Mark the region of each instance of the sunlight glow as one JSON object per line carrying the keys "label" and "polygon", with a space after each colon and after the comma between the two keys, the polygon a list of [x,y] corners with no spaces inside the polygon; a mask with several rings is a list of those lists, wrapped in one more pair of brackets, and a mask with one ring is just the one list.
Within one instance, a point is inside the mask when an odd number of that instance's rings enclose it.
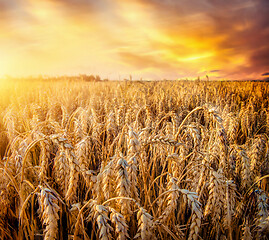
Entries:
{"label": "sunlight glow", "polygon": [[[118,0],[82,1],[62,1],[28,0],[13,5],[3,4],[0,14],[4,15],[0,23],[0,75],[22,76],[37,75],[65,75],[85,73],[99,75],[103,78],[109,77],[113,79],[128,78],[130,74],[135,74],[134,78],[144,77],[149,79],[170,77],[176,79],[180,76],[196,76],[201,73],[201,68],[205,72],[216,70],[213,75],[235,78],[245,78],[248,74],[255,79],[268,70],[268,65],[265,56],[269,50],[266,41],[261,41],[269,33],[255,30],[260,22],[255,22],[255,18],[239,18],[237,12],[245,11],[245,16],[254,16],[260,6],[257,2],[239,0],[240,4],[223,2],[203,4],[198,1],[184,1],[184,4],[179,4],[175,1],[152,1],[138,0],[122,1]],[[231,5],[233,11],[225,11],[226,4]]]}
{"label": "sunlight glow", "polygon": [[196,56],[192,56],[185,58],[179,59],[179,61],[185,61],[189,62],[190,61],[194,61],[206,58],[208,58],[214,55],[211,53],[207,53],[205,54],[204,54]]}

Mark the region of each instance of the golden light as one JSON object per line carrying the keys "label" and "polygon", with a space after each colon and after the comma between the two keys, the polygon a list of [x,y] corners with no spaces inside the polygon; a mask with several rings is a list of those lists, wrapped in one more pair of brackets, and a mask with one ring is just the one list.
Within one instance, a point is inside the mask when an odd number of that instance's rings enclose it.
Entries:
{"label": "golden light", "polygon": [[214,53],[207,53],[199,55],[198,55],[186,57],[187,58],[179,58],[178,61],[192,62],[206,58],[208,58],[214,55],[212,54]]}
{"label": "golden light", "polygon": [[5,56],[1,55],[0,58],[0,79],[4,79],[3,78],[6,73],[6,63],[7,65],[5,58]]}
{"label": "golden light", "polygon": [[[140,76],[146,75],[153,79],[157,72],[159,77],[164,79],[168,73],[176,79],[179,75],[190,74],[197,75],[201,73],[203,68],[205,73],[217,69],[222,69],[223,75],[228,76],[236,71],[239,77],[249,73],[258,76],[260,72],[252,69],[258,67],[262,70],[267,66],[259,66],[250,62],[251,56],[255,52],[250,49],[253,44],[248,45],[245,35],[255,24],[249,20],[243,20],[235,18],[234,22],[223,21],[221,10],[215,9],[220,15],[216,16],[208,14],[214,8],[207,8],[203,4],[194,6],[186,1],[187,8],[173,4],[168,1],[149,1],[139,0],[121,1],[117,0],[109,1],[62,1],[26,0],[27,4],[21,4],[12,10],[8,9],[7,18],[1,19],[0,28],[0,75],[23,76],[44,74],[51,75],[77,74],[81,73],[98,74],[105,78],[109,75],[112,78],[117,79],[119,75],[126,77],[134,73]],[[251,10],[256,3],[247,4],[243,3],[234,8],[234,11],[245,9]],[[241,41],[235,37],[231,39],[232,34],[244,38],[242,47],[237,44]],[[255,34],[249,39],[255,43]],[[245,72],[246,65],[250,71]],[[173,9],[178,8],[179,13]],[[232,10],[229,14],[233,14]]]}

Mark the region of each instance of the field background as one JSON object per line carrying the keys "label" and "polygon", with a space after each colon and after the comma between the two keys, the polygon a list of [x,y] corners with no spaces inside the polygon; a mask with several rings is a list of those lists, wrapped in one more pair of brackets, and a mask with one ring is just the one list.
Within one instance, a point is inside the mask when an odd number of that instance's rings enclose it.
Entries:
{"label": "field background", "polygon": [[267,239],[269,232],[268,201],[268,176],[269,90],[268,83],[256,82],[182,82],[174,81],[152,82],[95,82],[69,81],[47,82],[37,81],[32,83],[14,82],[2,85],[0,92],[0,152],[1,156],[0,169],[0,239],[193,239]]}

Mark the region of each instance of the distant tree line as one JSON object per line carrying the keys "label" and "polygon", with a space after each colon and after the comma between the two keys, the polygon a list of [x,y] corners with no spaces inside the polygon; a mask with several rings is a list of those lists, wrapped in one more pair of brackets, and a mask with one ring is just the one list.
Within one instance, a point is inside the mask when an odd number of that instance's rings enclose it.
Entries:
{"label": "distant tree line", "polygon": [[101,81],[101,79],[99,75],[94,75],[96,76],[92,75],[89,75],[84,74],[80,75],[81,80],[89,82],[96,82]]}
{"label": "distant tree line", "polygon": [[94,75],[80,74],[81,75],[71,76],[47,76],[41,75],[37,76],[21,77],[17,77],[5,76],[4,78],[9,80],[12,81],[78,81],[95,82],[104,81],[108,81],[108,79],[100,79],[102,78],[98,75]]}

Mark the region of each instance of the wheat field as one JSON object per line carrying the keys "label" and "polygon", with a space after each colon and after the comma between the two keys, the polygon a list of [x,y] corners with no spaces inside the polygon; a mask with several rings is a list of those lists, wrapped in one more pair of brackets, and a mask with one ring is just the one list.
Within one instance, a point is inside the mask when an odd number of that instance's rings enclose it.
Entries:
{"label": "wheat field", "polygon": [[191,82],[171,81],[149,82],[93,82],[73,81],[41,82],[30,83],[10,83],[1,88],[0,93],[0,152],[1,156],[0,171],[0,239],[119,239],[223,239],[267,239],[269,234],[268,195],[269,153],[268,149],[269,119],[269,88],[267,83],[251,82]]}

